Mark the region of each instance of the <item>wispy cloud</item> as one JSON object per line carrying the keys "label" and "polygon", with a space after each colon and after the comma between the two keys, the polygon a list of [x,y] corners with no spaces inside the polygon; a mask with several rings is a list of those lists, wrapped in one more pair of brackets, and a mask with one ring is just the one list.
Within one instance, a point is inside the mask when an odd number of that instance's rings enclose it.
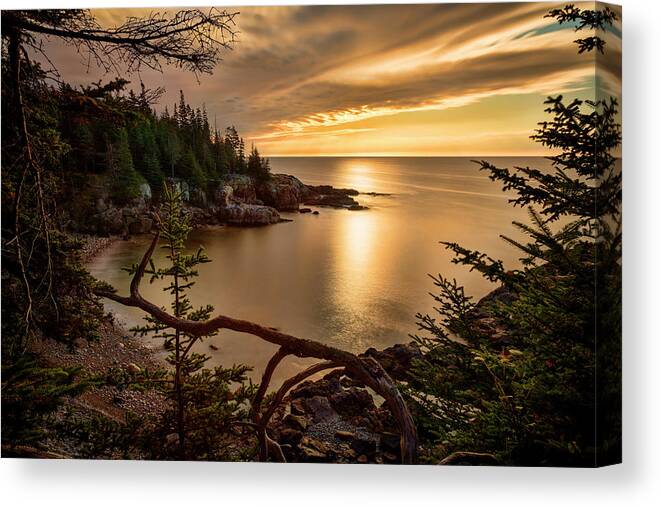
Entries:
{"label": "wispy cloud", "polygon": [[[594,86],[594,59],[578,54],[572,42],[577,36],[570,28],[559,29],[543,15],[555,5],[546,3],[254,7],[238,8],[239,43],[226,57],[212,77],[203,76],[199,83],[192,76],[169,68],[162,74],[147,72],[134,78],[150,86],[166,86],[165,104],[175,102],[180,88],[185,90],[191,102],[204,105],[220,125],[234,124],[251,140],[265,144],[272,153],[295,150],[312,153],[320,143],[332,151],[332,140],[343,138],[336,151],[364,150],[360,140],[374,142],[378,133],[392,135],[391,124],[435,111],[475,107],[485,103],[484,115],[507,115],[508,102],[499,102],[500,109],[486,109],[490,98],[538,95],[540,106],[544,95],[556,93],[590,93]],[[57,58],[74,81],[91,81],[99,78],[98,71],[86,72],[70,48],[57,47]],[[95,11],[102,24],[112,25],[141,11],[107,10]],[[604,62],[601,80],[612,89],[619,88],[619,67]],[[619,55],[619,31],[608,33],[608,49]],[[523,116],[508,118],[519,132],[529,126]],[[441,135],[447,125],[428,124],[428,133]],[[476,122],[471,129],[476,137],[490,130]],[[401,141],[383,138],[384,150]],[[529,141],[524,135],[518,141],[521,146]]]}

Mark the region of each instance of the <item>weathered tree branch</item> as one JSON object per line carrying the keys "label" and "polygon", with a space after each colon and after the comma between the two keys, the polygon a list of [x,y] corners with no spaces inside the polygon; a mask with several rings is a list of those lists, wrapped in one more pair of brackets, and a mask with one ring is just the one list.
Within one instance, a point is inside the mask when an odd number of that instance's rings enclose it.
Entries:
{"label": "weathered tree branch", "polygon": [[109,28],[101,27],[88,10],[46,11],[2,11],[3,32],[16,31],[25,34],[25,43],[38,52],[42,52],[40,38],[47,37],[57,37],[74,46],[79,51],[84,52],[106,71],[112,70],[119,71],[121,66],[130,72],[139,70],[144,66],[160,71],[162,61],[198,73],[211,73],[220,56],[221,51],[230,49],[236,38],[235,18],[238,13],[212,8],[205,11],[198,9],[185,9],[172,14],[153,12],[142,18],[130,17],[121,25]]}
{"label": "weathered tree branch", "polygon": [[140,283],[159,240],[158,232],[146,251],[133,276],[128,297],[118,295],[115,291],[102,288],[95,289],[95,294],[100,297],[104,297],[124,305],[141,309],[167,326],[193,336],[209,335],[223,329],[250,334],[281,347],[275,358],[270,361],[268,380],[284,355],[290,354],[299,357],[315,357],[326,361],[313,366],[286,381],[276,394],[275,399],[263,417],[267,421],[288,390],[302,380],[319,371],[336,366],[343,367],[359,380],[384,398],[399,427],[402,462],[409,464],[416,462],[417,444],[417,436],[413,419],[405,402],[391,378],[378,362],[371,358],[360,358],[354,354],[314,341],[300,338],[248,321],[220,315],[206,321],[194,321],[175,317],[142,297],[139,290]]}

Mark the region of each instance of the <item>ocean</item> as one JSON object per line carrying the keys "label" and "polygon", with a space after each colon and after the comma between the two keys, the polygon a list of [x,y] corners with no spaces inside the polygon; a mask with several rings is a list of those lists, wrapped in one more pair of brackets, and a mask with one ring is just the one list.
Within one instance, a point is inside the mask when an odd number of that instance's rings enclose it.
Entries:
{"label": "ocean", "polygon": [[[430,294],[435,288],[429,274],[456,278],[476,300],[495,288],[478,274],[451,262],[451,254],[438,242],[452,241],[505,261],[505,266],[519,266],[519,253],[499,237],[503,234],[518,237],[512,220],[526,220],[526,209],[511,207],[499,184],[491,181],[470,158],[370,158],[326,157],[322,158],[271,158],[272,172],[291,174],[310,184],[324,184],[392,195],[384,196],[359,195],[356,200],[370,208],[362,212],[318,207],[320,214],[281,213],[294,221],[258,228],[225,227],[192,232],[189,242],[191,249],[203,245],[213,262],[199,267],[200,276],[190,293],[194,305],[214,304],[217,312],[266,325],[300,337],[317,340],[355,353],[371,347],[381,348],[411,340],[410,335],[417,332],[416,313],[433,313],[435,304]],[[275,346],[248,335],[223,330],[219,335],[196,346],[197,350],[213,356],[208,365],[242,363],[255,367],[252,376],[257,381]],[[114,285],[121,292],[128,292],[129,276],[121,268],[141,259],[149,238],[141,238],[115,243],[88,266],[93,275]],[[493,157],[488,160],[500,167],[525,166],[550,167],[544,158],[511,158]],[[272,385],[311,364],[310,359],[288,358],[277,371]],[[111,303],[106,304],[127,327],[140,323],[141,311]],[[144,281],[143,294],[157,304],[168,305],[168,299],[159,286],[150,286]],[[163,260],[163,252],[157,252],[156,263]],[[163,344],[151,339],[156,350]],[[208,347],[211,342],[218,350]]]}

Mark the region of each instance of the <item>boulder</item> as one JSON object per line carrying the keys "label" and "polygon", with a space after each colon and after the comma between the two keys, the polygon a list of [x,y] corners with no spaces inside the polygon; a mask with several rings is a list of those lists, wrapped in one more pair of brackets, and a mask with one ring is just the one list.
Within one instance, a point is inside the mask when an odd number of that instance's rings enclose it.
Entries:
{"label": "boulder", "polygon": [[120,234],[124,228],[124,216],[121,209],[114,207],[110,207],[96,216],[97,227],[100,233],[115,234]]}
{"label": "boulder", "polygon": [[152,197],[152,193],[151,188],[149,184],[145,182],[145,183],[140,184],[139,189],[140,196],[146,201],[150,201]]}
{"label": "boulder", "polygon": [[233,188],[229,185],[220,185],[216,191],[214,200],[217,206],[224,207],[230,205],[234,203],[233,198]]}
{"label": "boulder", "polygon": [[233,204],[219,208],[219,218],[223,221],[231,225],[252,226],[266,225],[276,223],[280,221],[280,214],[273,208],[268,206],[247,204]]}
{"label": "boulder", "polygon": [[298,399],[293,399],[290,403],[290,410],[291,414],[297,415],[300,416],[305,415],[306,410],[302,398],[296,398]]}
{"label": "boulder", "polygon": [[224,177],[221,182],[221,188],[228,186],[232,188],[232,197],[236,202],[240,202],[248,204],[255,204],[257,199],[255,188],[255,186],[252,180],[249,176],[240,174],[229,174]]}
{"label": "boulder", "polygon": [[372,457],[376,454],[377,449],[377,445],[376,440],[364,436],[356,435],[354,439],[351,440],[350,444],[352,448],[357,454]]}
{"label": "boulder", "polygon": [[294,176],[283,174],[273,174],[269,179],[261,183],[257,187],[257,197],[267,205],[271,206],[280,211],[287,211],[298,210],[300,204],[308,193],[307,186]]}
{"label": "boulder", "polygon": [[304,404],[306,412],[310,414],[315,422],[338,419],[338,414],[331,406],[328,398],[320,396],[313,396],[315,397],[305,399]]}
{"label": "boulder", "polygon": [[153,226],[153,220],[147,217],[138,217],[138,218],[130,222],[128,228],[130,234],[145,234],[150,232]]}
{"label": "boulder", "polygon": [[340,391],[341,387],[339,376],[333,372],[330,373],[322,379],[317,381],[307,381],[302,383],[293,390],[290,395],[291,399],[300,398],[310,398],[316,396],[330,397],[331,395]]}
{"label": "boulder", "polygon": [[301,439],[299,446],[301,461],[310,462],[324,462],[328,460],[327,455],[329,451],[328,447],[321,441],[306,436]]}
{"label": "boulder", "polygon": [[370,348],[360,356],[371,357],[378,361],[381,365],[392,378],[396,380],[406,380],[414,360],[422,358],[422,353],[417,345],[413,342],[408,344],[398,344],[380,351],[374,348]]}
{"label": "boulder", "polygon": [[208,201],[207,196],[205,191],[197,187],[190,188],[190,194],[189,203],[194,206],[201,208],[206,208],[208,205]]}
{"label": "boulder", "polygon": [[304,417],[300,415],[296,415],[290,412],[283,420],[283,422],[290,427],[296,429],[300,431],[305,431],[308,426],[308,420]]}
{"label": "boulder", "polygon": [[338,414],[345,416],[358,416],[376,408],[372,396],[364,389],[353,387],[333,394],[329,399],[331,405]]}
{"label": "boulder", "polygon": [[302,432],[298,430],[291,428],[285,428],[279,432],[279,443],[295,446],[300,442],[303,436]]}

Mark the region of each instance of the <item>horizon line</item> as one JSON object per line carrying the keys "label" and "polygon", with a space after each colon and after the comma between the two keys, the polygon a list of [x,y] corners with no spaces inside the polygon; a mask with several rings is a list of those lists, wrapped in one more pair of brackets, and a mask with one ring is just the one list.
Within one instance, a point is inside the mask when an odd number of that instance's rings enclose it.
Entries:
{"label": "horizon line", "polygon": [[475,154],[471,155],[465,154],[454,155],[442,154],[426,154],[422,155],[398,154],[374,154],[370,153],[348,154],[317,154],[313,155],[305,154],[285,154],[263,155],[266,158],[480,158],[503,157],[533,157],[546,158],[554,155],[549,153],[543,154]]}

